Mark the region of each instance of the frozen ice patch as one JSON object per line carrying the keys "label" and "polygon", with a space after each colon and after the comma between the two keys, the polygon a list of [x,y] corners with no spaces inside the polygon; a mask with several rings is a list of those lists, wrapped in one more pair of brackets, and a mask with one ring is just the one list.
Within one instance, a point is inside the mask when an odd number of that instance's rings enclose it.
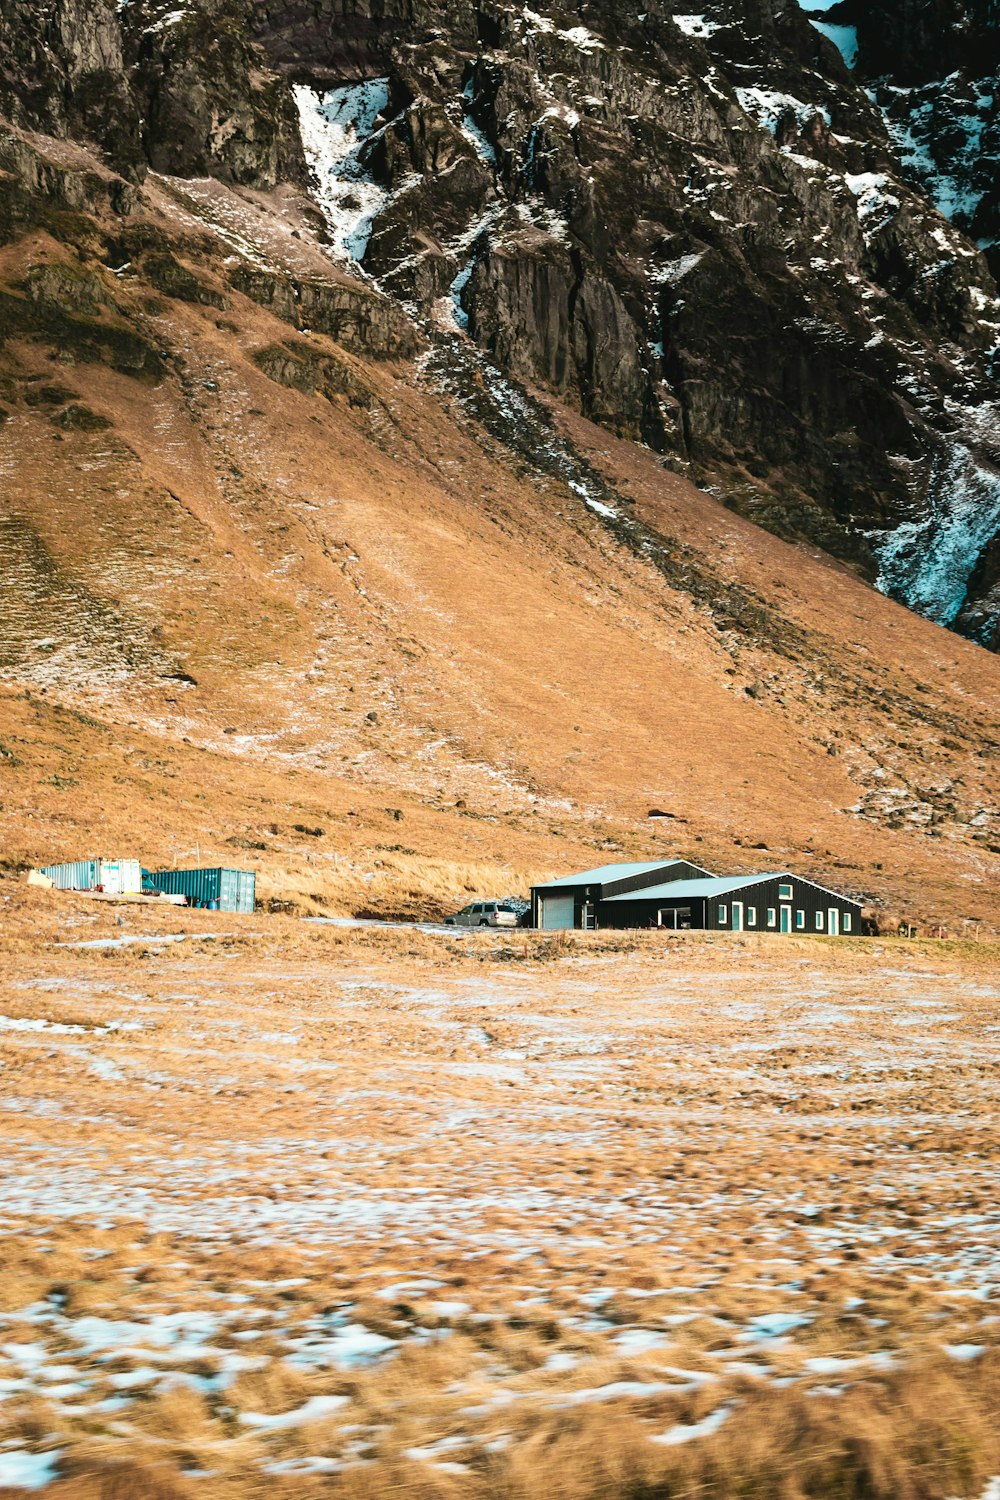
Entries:
{"label": "frozen ice patch", "polygon": [[638,1354],[664,1347],[666,1342],[661,1331],[634,1327],[623,1330],[615,1336],[614,1342],[620,1353],[625,1356]]}
{"label": "frozen ice patch", "polygon": [[463,116],[462,133],[473,146],[481,160],[490,165],[496,165],[496,156],[493,146],[476,121],[472,111],[474,94],[473,89],[473,79],[470,78],[463,91],[462,99],[463,105]]}
{"label": "frozen ice patch", "polygon": [[812,1319],[807,1315],[803,1314],[775,1312],[758,1316],[751,1319],[745,1331],[741,1336],[744,1340],[757,1341],[782,1337],[797,1328],[808,1325]]}
{"label": "frozen ice patch", "polygon": [[0,1452],[0,1488],[10,1488],[28,1490],[42,1489],[54,1479],[56,1469],[62,1450],[56,1449],[35,1453],[21,1448]]}
{"label": "frozen ice patch", "polygon": [[853,69],[857,58],[859,47],[856,26],[840,25],[812,20],[811,24],[838,48],[848,69]]}
{"label": "frozen ice patch", "polygon": [[935,459],[924,513],[890,531],[869,533],[879,566],[877,588],[940,625],[951,625],[966,600],[969,580],[984,549],[1000,528],[1000,473],[985,466],[966,445],[952,441]]}
{"label": "frozen ice patch", "polygon": [[374,218],[390,197],[388,189],[374,181],[363,160],[365,148],[376,133],[375,122],[388,106],[388,78],[376,78],[320,94],[305,85],[293,85],[293,93],[299,114],[301,136],[306,159],[318,183],[317,201],[327,221],[334,251],[341,258],[360,262],[368,246]]}

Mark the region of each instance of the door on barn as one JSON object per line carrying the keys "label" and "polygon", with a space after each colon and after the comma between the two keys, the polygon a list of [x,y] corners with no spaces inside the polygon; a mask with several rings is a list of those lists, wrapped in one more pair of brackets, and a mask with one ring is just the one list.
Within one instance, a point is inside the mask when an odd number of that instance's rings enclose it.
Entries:
{"label": "door on barn", "polygon": [[828,921],[828,931],[830,935],[839,935],[839,930],[840,926],[839,919],[839,910],[836,908],[829,908],[827,913]]}
{"label": "door on barn", "polygon": [[540,898],[541,911],[540,926],[543,930],[559,930],[572,929],[574,925],[574,899],[573,895],[563,896],[555,896],[547,895]]}
{"label": "door on barn", "polygon": [[743,902],[731,902],[731,930],[738,932],[743,931]]}
{"label": "door on barn", "polygon": [[787,934],[791,932],[791,907],[783,905],[780,908],[780,930],[783,934]]}

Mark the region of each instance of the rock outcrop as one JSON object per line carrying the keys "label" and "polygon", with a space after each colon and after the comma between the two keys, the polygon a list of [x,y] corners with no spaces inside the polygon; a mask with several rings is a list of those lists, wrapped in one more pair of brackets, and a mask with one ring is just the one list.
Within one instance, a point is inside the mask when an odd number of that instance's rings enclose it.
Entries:
{"label": "rock outcrop", "polygon": [[532,8],[451,0],[200,0],[174,11],[165,0],[53,4],[42,40],[28,40],[23,0],[0,0],[0,105],[21,126],[97,141],[122,181],[150,169],[176,177],[209,177],[255,191],[308,181],[327,224],[330,252],[359,288],[281,275],[238,258],[227,280],[301,329],[313,328],[378,357],[413,354],[419,325],[469,339],[502,369],[574,403],[587,416],[660,451],[664,461],[775,532],[820,544],[905,603],[990,645],[998,644],[995,549],[1000,526],[1000,409],[997,398],[1000,304],[988,261],[996,243],[996,20],[989,1],[839,0],[821,15],[790,0],[713,0],[701,15],[680,14],[654,0],[639,14],[604,0]]}
{"label": "rock outcrop", "polygon": [[114,0],[52,0],[41,6],[28,0],[5,0],[0,6],[0,114],[6,114],[15,124],[61,137],[80,135],[104,147],[116,168],[133,179],[140,179],[145,165],[139,141],[139,113],[126,77],[121,31]]}
{"label": "rock outcrop", "polygon": [[245,0],[208,0],[180,9],[152,0],[131,0],[124,18],[130,82],[142,119],[142,142],[146,158],[154,170],[180,176],[218,176],[224,180],[266,189],[283,180],[303,180],[304,164],[293,102],[284,80],[265,71],[262,56],[249,37]]}

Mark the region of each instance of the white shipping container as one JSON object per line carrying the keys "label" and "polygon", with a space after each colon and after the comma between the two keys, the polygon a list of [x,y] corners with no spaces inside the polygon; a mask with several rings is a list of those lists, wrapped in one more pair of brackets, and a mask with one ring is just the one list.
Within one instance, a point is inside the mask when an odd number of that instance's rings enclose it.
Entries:
{"label": "white shipping container", "polygon": [[141,892],[142,879],[140,862],[136,860],[101,860],[99,866],[99,883],[106,894],[137,894]]}

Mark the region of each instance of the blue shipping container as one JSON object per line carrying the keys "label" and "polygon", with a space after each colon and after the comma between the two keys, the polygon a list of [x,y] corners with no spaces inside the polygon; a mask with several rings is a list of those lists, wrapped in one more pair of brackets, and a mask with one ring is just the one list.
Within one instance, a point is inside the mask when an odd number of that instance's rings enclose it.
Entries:
{"label": "blue shipping container", "polygon": [[216,867],[203,869],[150,872],[147,877],[148,885],[170,894],[183,894],[191,906],[223,911],[250,912],[254,911],[255,889],[255,872]]}

